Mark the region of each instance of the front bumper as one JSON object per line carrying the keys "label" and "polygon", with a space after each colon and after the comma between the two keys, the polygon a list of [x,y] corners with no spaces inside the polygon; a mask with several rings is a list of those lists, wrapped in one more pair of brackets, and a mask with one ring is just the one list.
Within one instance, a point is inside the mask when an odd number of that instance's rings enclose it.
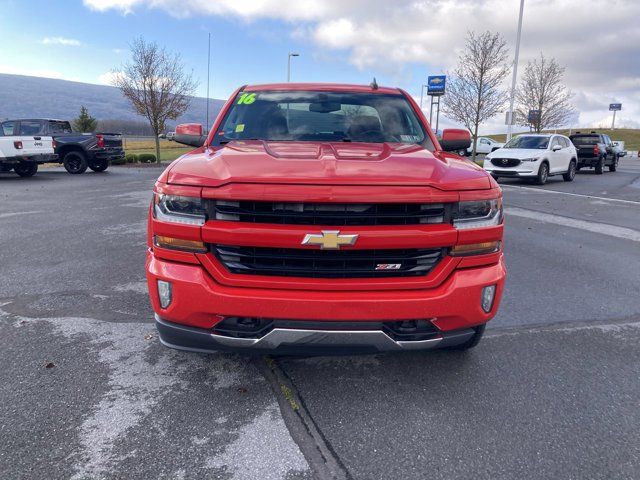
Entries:
{"label": "front bumper", "polygon": [[525,178],[529,178],[537,176],[539,165],[535,163],[526,164],[526,168],[521,165],[516,167],[506,168],[495,166],[489,162],[485,162],[483,168],[488,172],[495,176],[506,177]]}
{"label": "front bumper", "polygon": [[[486,323],[494,316],[499,306],[506,273],[502,256],[493,264],[455,270],[437,287],[400,290],[353,290],[331,291],[242,287],[223,285],[215,281],[202,266],[177,263],[158,258],[148,251],[147,277],[152,305],[157,316],[158,328],[163,343],[179,348],[202,351],[229,349],[261,351],[277,350],[295,345],[345,346],[349,348],[370,346],[373,351],[419,349],[432,348],[450,345],[456,338],[462,343],[473,331],[473,327]],[[220,338],[210,332],[224,317],[277,318],[295,320],[326,321],[327,328],[319,331],[304,329],[275,330],[259,339]],[[441,332],[441,338],[404,345],[383,334],[366,328],[366,322],[429,319]],[[157,288],[158,279],[172,284],[172,302],[166,309],[161,308]],[[482,288],[496,284],[495,298],[490,312],[486,313],[480,305]],[[363,330],[331,331],[331,323],[340,321],[363,322]]]}
{"label": "front bumper", "polygon": [[459,345],[471,339],[475,332],[472,327],[449,332],[444,332],[435,337],[422,340],[403,341],[394,339],[382,330],[331,330],[329,324],[326,329],[286,328],[275,328],[260,338],[242,338],[216,334],[210,330],[182,325],[166,321],[156,314],[155,319],[161,342],[166,346],[177,349],[204,353],[221,350],[228,351],[242,351],[256,354],[267,353],[279,353],[307,355],[314,353],[345,353],[349,354],[426,350]]}

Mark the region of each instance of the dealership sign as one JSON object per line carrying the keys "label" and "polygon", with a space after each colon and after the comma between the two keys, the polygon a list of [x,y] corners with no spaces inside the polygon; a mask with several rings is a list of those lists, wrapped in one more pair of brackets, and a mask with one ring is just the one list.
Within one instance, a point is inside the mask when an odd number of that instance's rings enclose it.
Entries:
{"label": "dealership sign", "polygon": [[622,104],[620,103],[613,103],[609,105],[609,110],[612,111],[620,111],[622,108]]}
{"label": "dealership sign", "polygon": [[528,123],[533,124],[539,123],[540,122],[541,114],[541,110],[529,110],[528,115]]}
{"label": "dealership sign", "polygon": [[445,94],[446,76],[444,75],[440,75],[438,76],[429,76],[427,84],[427,95],[437,96]]}

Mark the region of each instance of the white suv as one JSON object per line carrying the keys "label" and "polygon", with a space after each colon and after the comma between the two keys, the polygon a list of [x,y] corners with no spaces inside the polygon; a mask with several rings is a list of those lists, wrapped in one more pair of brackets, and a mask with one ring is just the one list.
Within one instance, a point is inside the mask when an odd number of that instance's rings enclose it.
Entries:
{"label": "white suv", "polygon": [[513,177],[534,179],[539,186],[545,184],[549,176],[562,175],[565,181],[572,181],[575,177],[577,161],[577,151],[568,137],[555,134],[525,134],[515,137],[502,148],[491,153],[484,158],[484,169],[490,172],[495,178],[502,177]]}

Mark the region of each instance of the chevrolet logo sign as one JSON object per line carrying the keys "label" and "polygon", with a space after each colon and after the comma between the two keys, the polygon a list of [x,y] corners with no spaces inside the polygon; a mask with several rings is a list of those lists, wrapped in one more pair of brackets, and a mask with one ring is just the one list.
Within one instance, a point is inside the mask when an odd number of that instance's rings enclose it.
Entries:
{"label": "chevrolet logo sign", "polygon": [[333,250],[340,249],[341,246],[350,246],[354,245],[358,237],[358,234],[344,235],[340,235],[340,231],[322,231],[322,234],[306,234],[301,243],[303,245],[307,245],[320,246],[321,249]]}

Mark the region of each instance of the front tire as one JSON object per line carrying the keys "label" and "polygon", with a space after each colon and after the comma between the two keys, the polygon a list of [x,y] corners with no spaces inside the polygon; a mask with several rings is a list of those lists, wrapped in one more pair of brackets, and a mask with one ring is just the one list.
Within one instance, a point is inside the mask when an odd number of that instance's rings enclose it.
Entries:
{"label": "front tire", "polygon": [[14,170],[16,174],[17,174],[21,177],[30,177],[36,174],[38,168],[38,164],[34,162],[22,162],[15,166],[14,165]]}
{"label": "front tire", "polygon": [[101,172],[105,171],[109,166],[109,164],[108,160],[102,160],[88,166],[93,171],[98,173]]}
{"label": "front tire", "polygon": [[538,185],[544,185],[546,182],[548,178],[549,172],[549,168],[548,163],[544,162],[540,165],[538,173],[534,182]]}
{"label": "front tire", "polygon": [[462,149],[455,152],[461,157],[465,157],[467,154],[466,149]]}
{"label": "front tire", "polygon": [[478,345],[483,336],[484,332],[486,328],[486,324],[483,324],[474,328],[475,332],[473,336],[468,340],[460,345],[456,345],[448,347],[445,347],[449,350],[460,351],[465,351],[473,348]]}
{"label": "front tire", "polygon": [[72,151],[65,154],[63,161],[64,168],[71,174],[80,174],[84,173],[87,169],[88,165],[85,155],[83,153],[76,151]]}
{"label": "front tire", "polygon": [[575,161],[572,160],[569,165],[568,171],[567,172],[563,174],[563,177],[564,181],[569,182],[573,181],[575,177],[576,173],[576,165]]}
{"label": "front tire", "polygon": [[618,161],[619,161],[618,157],[616,157],[613,162],[609,167],[609,171],[611,172],[615,172],[617,169]]}

